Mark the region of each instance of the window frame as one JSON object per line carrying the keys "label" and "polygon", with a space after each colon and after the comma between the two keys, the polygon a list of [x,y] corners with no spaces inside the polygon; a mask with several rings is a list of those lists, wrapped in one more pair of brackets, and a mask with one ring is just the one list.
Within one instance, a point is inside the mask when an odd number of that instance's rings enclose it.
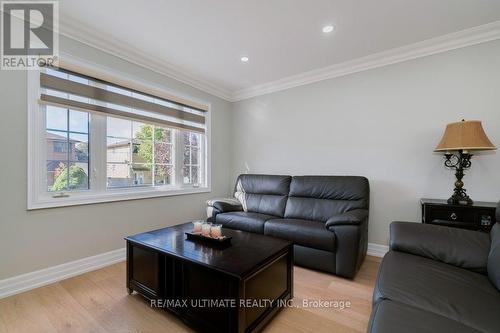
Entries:
{"label": "window frame", "polygon": [[77,68],[82,73],[97,71],[112,82],[129,81],[140,91],[147,91],[163,92],[167,95],[178,97],[209,106],[205,115],[206,121],[206,130],[202,140],[205,148],[205,154],[202,154],[200,164],[204,170],[205,183],[199,186],[187,185],[179,182],[182,170],[177,166],[182,165],[182,154],[184,147],[181,141],[182,134],[180,132],[173,137],[176,141],[174,155],[176,159],[180,159],[181,163],[175,163],[175,185],[120,188],[107,188],[106,161],[106,153],[107,147],[106,140],[99,140],[106,137],[106,115],[90,113],[92,119],[89,132],[90,159],[89,172],[89,189],[60,192],[48,192],[46,186],[46,143],[39,138],[45,137],[46,117],[39,102],[40,90],[40,71],[36,70],[27,71],[28,140],[27,163],[28,210],[79,205],[170,196],[211,192],[211,104],[188,96],[183,96],[166,90],[160,86],[153,85],[138,78],[92,63],[83,61],[63,54],[62,59],[73,68]]}

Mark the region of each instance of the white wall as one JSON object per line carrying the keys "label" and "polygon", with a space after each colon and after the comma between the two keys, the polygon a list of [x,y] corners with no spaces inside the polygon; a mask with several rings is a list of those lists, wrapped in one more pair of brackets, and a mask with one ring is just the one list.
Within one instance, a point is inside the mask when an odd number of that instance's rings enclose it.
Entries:
{"label": "white wall", "polygon": [[[295,88],[236,103],[233,108],[233,179],[240,173],[247,172],[278,174],[313,174],[362,175],[369,178],[371,186],[371,200],[369,242],[387,244],[389,222],[396,220],[419,221],[421,217],[419,199],[423,197],[446,198],[450,196],[454,180],[453,173],[443,167],[443,157],[432,152],[440,139],[446,123],[467,119],[480,119],[492,142],[500,147],[500,41],[483,44]],[[472,168],[463,179],[469,194],[474,200],[495,201],[500,199],[500,152],[474,156]]]}
{"label": "white wall", "polygon": [[102,52],[66,38],[61,38],[61,50],[89,61],[133,76],[172,91],[212,103],[212,193],[150,199],[31,211],[26,211],[27,201],[27,84],[25,71],[0,71],[0,109],[1,113],[0,130],[1,153],[0,164],[0,280],[5,278],[124,247],[124,236],[182,222],[204,216],[205,199],[226,196],[230,187],[229,180],[229,129],[231,125],[231,105],[227,102],[165,77]]}

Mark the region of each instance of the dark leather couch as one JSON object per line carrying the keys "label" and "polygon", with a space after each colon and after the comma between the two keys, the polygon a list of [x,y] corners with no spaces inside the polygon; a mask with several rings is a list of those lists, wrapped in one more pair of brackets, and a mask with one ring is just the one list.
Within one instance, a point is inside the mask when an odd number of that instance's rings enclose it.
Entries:
{"label": "dark leather couch", "polygon": [[259,175],[245,174],[239,176],[235,187],[233,200],[211,200],[207,202],[210,213],[210,221],[221,224],[225,227],[268,235],[294,241],[294,261],[298,265],[329,272],[352,279],[366,255],[367,247],[369,195],[369,184],[367,178],[351,176],[299,176]]}
{"label": "dark leather couch", "polygon": [[[371,319],[368,328],[368,332],[376,333],[383,332],[403,332],[407,333],[426,332],[458,333],[463,332],[500,332],[500,223],[495,224],[490,234],[481,232],[427,224],[400,222],[393,222],[390,227],[390,250],[382,260],[375,286]],[[500,222],[500,202],[496,214]]]}

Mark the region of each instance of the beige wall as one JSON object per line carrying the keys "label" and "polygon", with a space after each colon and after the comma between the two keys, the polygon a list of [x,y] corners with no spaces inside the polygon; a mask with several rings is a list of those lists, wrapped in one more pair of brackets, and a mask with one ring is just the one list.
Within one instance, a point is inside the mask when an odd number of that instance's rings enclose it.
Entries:
{"label": "beige wall", "polygon": [[87,60],[134,76],[179,93],[210,102],[212,107],[212,193],[139,200],[82,206],[31,211],[26,211],[27,201],[27,132],[27,86],[26,73],[22,71],[0,71],[0,107],[2,118],[0,125],[0,140],[2,149],[0,165],[0,279],[1,279],[124,247],[123,237],[135,233],[174,224],[204,216],[204,203],[207,198],[226,196],[231,186],[229,176],[229,153],[231,115],[229,103],[185,85],[76,42],[63,38],[61,42],[61,50]]}
{"label": "beige wall", "polygon": [[[369,242],[387,244],[389,222],[395,220],[420,221],[419,199],[423,197],[448,198],[451,193],[454,175],[444,168],[441,155],[433,154],[433,149],[440,139],[446,123],[463,119],[481,119],[492,142],[500,147],[500,40],[316,83],[235,103],[233,121],[233,179],[238,173],[247,172],[289,174],[340,174],[363,175],[371,180],[371,201]],[[463,179],[472,199],[494,201],[500,199],[500,152],[473,157],[471,169]]]}

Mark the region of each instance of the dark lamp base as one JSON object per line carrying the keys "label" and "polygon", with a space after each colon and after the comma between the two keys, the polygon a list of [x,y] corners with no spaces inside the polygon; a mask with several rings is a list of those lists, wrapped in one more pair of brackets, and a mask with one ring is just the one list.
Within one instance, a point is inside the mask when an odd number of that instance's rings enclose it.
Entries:
{"label": "dark lamp base", "polygon": [[456,196],[454,195],[447,200],[448,204],[463,205],[471,205],[473,204],[473,200],[468,196],[467,195],[463,196]]}
{"label": "dark lamp base", "polygon": [[472,154],[464,153],[461,149],[455,154],[449,153],[445,154],[445,163],[444,163],[446,167],[454,169],[456,178],[454,191],[452,196],[446,201],[450,204],[469,205],[474,204],[470,197],[466,194],[466,190],[463,188],[464,184],[462,180],[464,176],[464,170],[470,168],[471,164],[471,160]]}

